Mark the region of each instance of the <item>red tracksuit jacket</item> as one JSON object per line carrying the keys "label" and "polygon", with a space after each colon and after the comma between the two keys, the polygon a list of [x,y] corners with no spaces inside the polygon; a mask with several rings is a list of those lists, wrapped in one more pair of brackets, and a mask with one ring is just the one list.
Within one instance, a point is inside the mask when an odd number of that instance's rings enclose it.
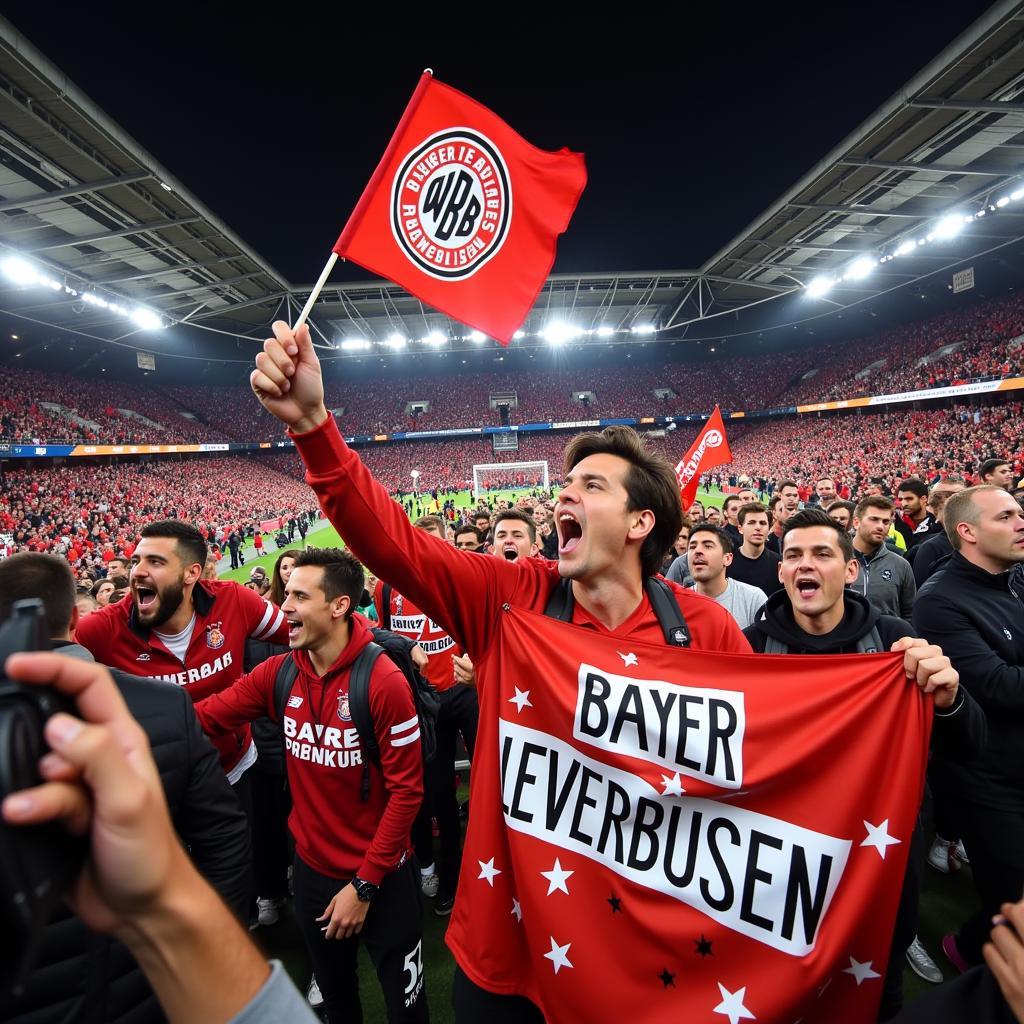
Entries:
{"label": "red tracksuit jacket", "polygon": [[306,651],[272,657],[227,689],[198,703],[195,710],[205,731],[211,735],[230,733],[258,716],[279,720],[274,701],[274,686],[280,664],[286,657],[295,657],[299,669],[281,723],[286,745],[286,764],[293,802],[289,823],[299,857],[316,871],[341,880],[357,876],[376,885],[403,862],[409,852],[411,827],[422,800],[422,760],[419,724],[409,683],[402,673],[385,655],[376,660],[370,682],[370,704],[381,761],[380,768],[370,762],[370,799],[362,802],[363,750],[351,716],[348,697],[350,667],[359,653],[373,638],[363,616],[352,616],[350,641],[324,677],[317,676]]}
{"label": "red tracksuit jacket", "polygon": [[[229,581],[200,581],[193,590],[196,621],[184,663],[178,660],[151,630],[141,627],[136,620],[133,601],[128,597],[80,619],[74,638],[91,652],[98,662],[139,676],[154,677],[186,688],[194,703],[231,685],[243,672],[245,643],[248,638],[287,645],[288,627],[284,616],[276,606],[240,584]],[[230,774],[248,752],[252,742],[248,722],[229,733],[217,737],[215,741],[225,773]]]}

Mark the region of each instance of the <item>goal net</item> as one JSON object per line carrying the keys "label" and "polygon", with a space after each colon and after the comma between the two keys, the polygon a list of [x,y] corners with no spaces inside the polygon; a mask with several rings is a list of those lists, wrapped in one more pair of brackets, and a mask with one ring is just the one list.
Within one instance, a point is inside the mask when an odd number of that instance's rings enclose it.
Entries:
{"label": "goal net", "polygon": [[547,488],[549,484],[548,461],[490,463],[473,465],[473,497],[478,498],[491,491],[500,490],[531,489],[537,487]]}

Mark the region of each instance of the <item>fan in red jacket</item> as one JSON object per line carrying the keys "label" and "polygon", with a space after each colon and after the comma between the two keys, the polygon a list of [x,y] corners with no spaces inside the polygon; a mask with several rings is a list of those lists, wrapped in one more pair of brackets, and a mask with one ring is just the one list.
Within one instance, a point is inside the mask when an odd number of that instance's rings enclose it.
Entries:
{"label": "fan in red jacket", "polygon": [[[249,638],[281,644],[287,643],[287,624],[281,610],[252,591],[230,581],[199,581],[207,556],[207,546],[197,528],[175,519],[148,523],[132,556],[131,596],[80,619],[75,638],[101,663],[141,676],[158,678],[184,687],[195,702],[228,686],[243,673],[245,641]],[[257,759],[248,724],[215,740],[222,767],[233,785]]]}
{"label": "fan in red jacket", "polygon": [[[585,650],[587,629],[616,639],[627,653],[631,642],[665,644],[665,637],[645,591],[645,578],[653,576],[680,529],[681,515],[676,478],[666,459],[651,454],[631,429],[619,427],[573,439],[566,451],[567,476],[554,511],[559,542],[559,562],[528,558],[512,562],[459,551],[417,530],[344,442],[324,403],[321,371],[306,326],[295,332],[278,320],[251,377],[251,385],[266,409],[288,425],[326,514],[358,558],[380,578],[393,584],[463,645],[476,666],[480,704],[480,727],[471,784],[471,810],[463,873],[471,872],[474,883],[461,888],[447,937],[461,971],[455,978],[454,1003],[458,1023],[496,1018],[511,1020],[539,1020],[536,1008],[520,996],[537,993],[536,979],[519,971],[516,905],[496,910],[486,898],[498,869],[493,851],[503,843],[506,830],[500,787],[500,721],[509,711],[502,697],[514,681],[517,694],[508,701],[520,708],[546,684],[544,650],[531,651],[537,675],[513,680],[504,676],[500,645],[508,641],[503,608],[544,610],[560,580],[571,580],[572,622],[580,627],[577,645]],[[751,648],[728,613],[713,601],[673,586],[672,591],[686,621],[692,648],[748,654]],[[577,1019],[588,1019],[588,1007],[565,1008]],[[549,958],[537,962],[550,969]]]}
{"label": "fan in red jacket", "polygon": [[[389,1022],[426,1021],[426,996],[422,985],[418,873],[408,858],[410,830],[422,799],[422,762],[419,721],[408,679],[384,654],[376,659],[370,679],[369,700],[380,764],[366,755],[350,706],[350,675],[353,664],[372,639],[366,620],[351,613],[364,587],[363,569],[350,553],[337,549],[307,549],[296,557],[282,608],[288,620],[291,653],[272,657],[228,688],[197,704],[196,710],[204,729],[215,737],[261,716],[280,721],[285,740],[285,761],[293,802],[288,824],[296,845],[294,877],[296,911],[330,1023],[359,1019],[355,935],[363,936],[383,987]],[[274,683],[284,660],[294,658],[298,673],[279,712]],[[363,794],[364,770],[369,772],[369,794]]]}

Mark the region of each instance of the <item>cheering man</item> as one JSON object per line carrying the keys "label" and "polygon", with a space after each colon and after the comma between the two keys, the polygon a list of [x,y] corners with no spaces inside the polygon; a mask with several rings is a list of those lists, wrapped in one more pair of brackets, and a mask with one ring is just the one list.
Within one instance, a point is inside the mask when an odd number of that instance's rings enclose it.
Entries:
{"label": "cheering man", "polygon": [[[631,643],[665,644],[665,633],[647,594],[662,592],[652,578],[681,527],[678,483],[669,461],[650,452],[632,429],[617,427],[573,439],[565,452],[565,483],[556,500],[558,563],[536,558],[484,558],[437,542],[416,530],[343,439],[325,406],[322,377],[307,326],[295,332],[278,320],[251,376],[251,387],[266,409],[287,425],[307,466],[307,475],[331,521],[360,560],[415,601],[467,650],[476,667],[480,701],[480,726],[472,782],[472,809],[464,859],[463,882],[447,937],[458,964],[453,997],[458,1024],[488,1020],[539,1022],[540,976],[521,967],[526,940],[517,922],[515,901],[497,908],[489,895],[495,892],[495,877],[506,883],[509,866],[497,866],[491,845],[505,843],[502,805],[499,724],[505,712],[502,646],[518,642],[505,621],[507,612],[543,612],[556,589],[582,649],[587,633],[612,636],[627,652]],[[669,590],[687,623],[685,637],[693,648],[748,654],[749,647],[731,617],[721,606],[670,585]],[[542,670],[536,679],[515,680],[520,709],[545,685]],[[593,1018],[587,1006],[578,1006],[575,1019]],[[528,652],[543,666],[543,649]]]}

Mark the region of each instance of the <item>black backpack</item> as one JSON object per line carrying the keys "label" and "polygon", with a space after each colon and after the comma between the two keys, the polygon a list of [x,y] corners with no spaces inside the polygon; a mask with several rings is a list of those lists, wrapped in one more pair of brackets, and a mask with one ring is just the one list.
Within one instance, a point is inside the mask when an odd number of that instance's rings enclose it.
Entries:
{"label": "black backpack", "polygon": [[[666,581],[656,577],[647,577],[644,582],[644,589],[663,631],[667,645],[687,648],[691,645],[690,632],[672,589]],[[570,580],[562,578],[550,595],[544,614],[561,621],[571,622],[575,603]]]}
{"label": "black backpack", "polygon": [[[361,801],[369,799],[370,784],[369,763],[380,767],[380,753],[375,732],[369,697],[370,681],[376,659],[382,655],[389,657],[409,682],[419,723],[421,750],[424,764],[434,760],[437,748],[436,726],[440,703],[437,691],[422,677],[413,664],[409,652],[411,645],[405,637],[375,631],[376,642],[372,642],[363,649],[352,664],[349,677],[349,709],[365,755],[361,787]],[[283,720],[286,703],[298,674],[298,666],[291,654],[280,663],[274,686],[274,702],[279,722]]]}

